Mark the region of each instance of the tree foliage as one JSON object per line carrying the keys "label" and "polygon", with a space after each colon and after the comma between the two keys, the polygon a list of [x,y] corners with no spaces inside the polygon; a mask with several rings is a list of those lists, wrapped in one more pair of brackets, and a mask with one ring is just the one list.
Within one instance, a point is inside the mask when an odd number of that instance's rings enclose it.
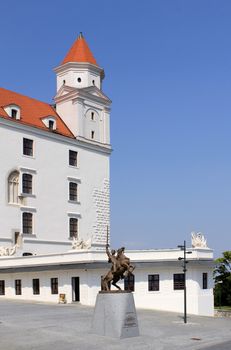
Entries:
{"label": "tree foliage", "polygon": [[215,306],[231,306],[231,251],[227,251],[223,252],[223,256],[220,258],[216,259],[216,266],[214,271],[214,275],[215,285],[214,294]]}

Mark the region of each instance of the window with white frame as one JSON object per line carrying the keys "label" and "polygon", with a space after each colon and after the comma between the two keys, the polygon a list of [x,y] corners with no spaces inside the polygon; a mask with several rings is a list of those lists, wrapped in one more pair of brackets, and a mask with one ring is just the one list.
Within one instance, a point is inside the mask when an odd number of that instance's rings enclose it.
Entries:
{"label": "window with white frame", "polygon": [[74,201],[77,202],[78,200],[78,187],[77,183],[73,182],[69,182],[69,199],[70,201]]}
{"label": "window with white frame", "polygon": [[153,275],[148,275],[148,291],[159,291],[159,274],[151,274]]}
{"label": "window with white frame", "polygon": [[69,221],[69,237],[72,238],[78,238],[78,219],[76,218],[70,218]]}
{"label": "window with white frame", "polygon": [[25,194],[32,194],[32,175],[30,174],[25,173],[23,174],[22,175],[22,192]]}
{"label": "window with white frame", "polygon": [[24,212],[22,215],[22,227],[23,225],[22,229],[24,234],[32,234],[33,232],[33,214],[29,212]]}
{"label": "window with white frame", "polygon": [[33,279],[32,282],[33,294],[35,295],[39,295],[40,293],[40,283],[39,279],[35,278],[37,279]]}
{"label": "window with white frame", "polygon": [[23,155],[30,156],[32,157],[33,155],[33,140],[25,138],[23,138]]}
{"label": "window with white frame", "polygon": [[20,118],[20,107],[18,105],[12,104],[10,105],[9,105],[5,107],[4,108],[5,111],[8,115],[9,116],[13,119],[15,119],[19,120]]}
{"label": "window with white frame", "polygon": [[202,288],[204,289],[208,289],[208,273],[203,273],[202,276]]}
{"label": "window with white frame", "polygon": [[183,290],[185,286],[185,277],[184,273],[178,273],[173,275],[173,289],[176,290]]}
{"label": "window with white frame", "polygon": [[58,278],[52,278],[50,279],[51,287],[51,294],[58,294]]}
{"label": "window with white frame", "polygon": [[124,290],[132,292],[136,291],[135,290],[135,278],[134,274],[130,273],[129,275],[124,278]]}
{"label": "window with white frame", "polygon": [[77,159],[77,152],[72,150],[69,150],[69,165],[76,167],[77,167],[78,164]]}
{"label": "window with white frame", "polygon": [[19,191],[19,172],[17,171],[12,171],[8,177],[8,203],[11,204],[18,204],[19,202],[19,197],[18,199]]}
{"label": "window with white frame", "polygon": [[21,295],[22,294],[22,290],[21,279],[16,279],[15,282],[15,294],[17,295]]}
{"label": "window with white frame", "polygon": [[0,295],[5,295],[5,280],[0,280]]}

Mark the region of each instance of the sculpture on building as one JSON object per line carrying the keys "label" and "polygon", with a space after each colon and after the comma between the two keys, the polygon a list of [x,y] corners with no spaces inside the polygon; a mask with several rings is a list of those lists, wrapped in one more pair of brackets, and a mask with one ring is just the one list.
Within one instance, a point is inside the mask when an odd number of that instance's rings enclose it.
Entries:
{"label": "sculpture on building", "polygon": [[90,237],[89,239],[85,241],[82,239],[74,238],[72,242],[72,249],[76,250],[89,249],[91,248],[91,241],[92,241]]}
{"label": "sculpture on building", "polygon": [[208,248],[206,239],[205,239],[204,235],[200,232],[192,232],[191,235],[191,243],[193,248]]}
{"label": "sculpture on building", "polygon": [[114,249],[110,251],[109,249],[109,245],[107,242],[106,247],[106,253],[108,256],[108,262],[111,262],[112,265],[110,270],[102,277],[101,283],[101,287],[102,291],[110,291],[111,285],[115,286],[118,290],[122,290],[121,289],[117,284],[118,281],[130,275],[133,271],[135,267],[135,266],[131,265],[130,263],[130,259],[124,255],[125,248],[123,247],[122,247],[116,251]]}
{"label": "sculpture on building", "polygon": [[11,256],[15,254],[18,247],[18,245],[16,244],[12,247],[8,247],[0,246],[0,256]]}

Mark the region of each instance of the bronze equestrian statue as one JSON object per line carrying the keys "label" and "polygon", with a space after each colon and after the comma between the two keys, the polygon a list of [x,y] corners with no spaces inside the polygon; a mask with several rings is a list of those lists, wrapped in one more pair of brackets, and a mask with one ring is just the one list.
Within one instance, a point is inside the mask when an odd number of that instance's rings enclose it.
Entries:
{"label": "bronze equestrian statue", "polygon": [[111,250],[111,253],[109,250],[109,245],[107,242],[106,247],[106,253],[108,256],[108,262],[111,262],[112,264],[111,268],[106,275],[103,276],[101,282],[101,287],[102,291],[110,291],[111,284],[117,288],[118,290],[122,290],[121,289],[117,284],[118,281],[130,275],[133,271],[135,267],[135,266],[131,265],[130,263],[130,259],[124,255],[125,248],[123,247],[117,250],[117,255],[115,250]]}

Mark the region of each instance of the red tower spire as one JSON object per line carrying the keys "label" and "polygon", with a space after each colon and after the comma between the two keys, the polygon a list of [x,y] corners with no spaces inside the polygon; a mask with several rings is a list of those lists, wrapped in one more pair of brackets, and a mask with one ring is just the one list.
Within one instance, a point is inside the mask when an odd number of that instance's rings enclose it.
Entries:
{"label": "red tower spire", "polygon": [[82,62],[91,63],[98,66],[98,65],[88,45],[83,36],[82,32],[81,31],[78,37],[67,54],[62,62],[62,64],[64,64],[70,62]]}

